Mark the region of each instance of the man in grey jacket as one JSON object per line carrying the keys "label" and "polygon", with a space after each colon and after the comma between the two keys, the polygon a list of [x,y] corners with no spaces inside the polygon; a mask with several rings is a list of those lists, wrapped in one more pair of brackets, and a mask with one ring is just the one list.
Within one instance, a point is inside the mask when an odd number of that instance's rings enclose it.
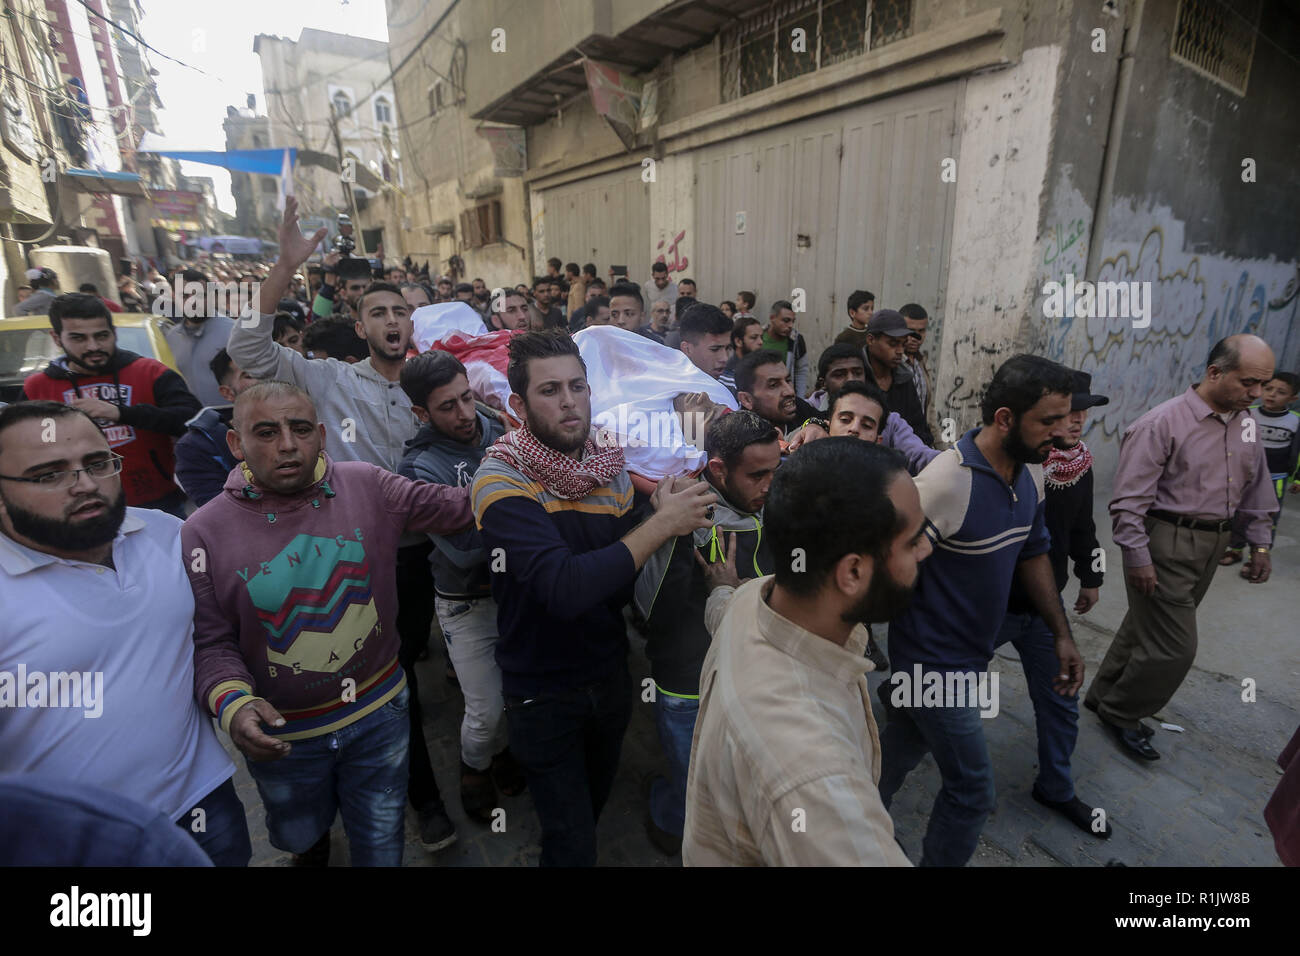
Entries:
{"label": "man in grey jacket", "polygon": [[[201,316],[185,315],[180,302],[174,302],[172,319],[176,322],[163,333],[175,359],[175,366],[204,407],[224,405],[227,401],[222,395],[211,371],[211,363],[226,346],[234,326],[233,319],[218,312],[209,315],[205,294],[202,301]],[[201,271],[188,269],[183,272],[183,282],[200,284],[206,289],[210,278]]]}
{"label": "man in grey jacket", "polygon": [[[498,637],[497,606],[490,593],[490,560],[477,527],[453,536],[429,535],[434,547],[428,558],[434,579],[436,613],[464,696],[465,709],[461,729],[461,800],[467,816],[488,824],[497,805],[496,787],[511,796],[524,790],[523,772],[507,751],[501,677],[494,655]],[[459,487],[469,487],[488,448],[505,432],[505,426],[492,410],[476,405],[463,364],[448,352],[431,352],[411,358],[401,371],[401,384],[422,427],[408,445],[398,473],[408,478]]]}

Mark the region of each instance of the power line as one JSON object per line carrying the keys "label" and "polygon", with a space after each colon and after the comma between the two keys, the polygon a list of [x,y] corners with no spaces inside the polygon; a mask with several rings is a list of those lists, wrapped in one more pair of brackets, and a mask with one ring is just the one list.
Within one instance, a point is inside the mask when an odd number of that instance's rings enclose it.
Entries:
{"label": "power line", "polygon": [[85,0],[77,0],[91,15],[103,21],[122,33],[134,39],[147,49],[170,61],[214,79],[219,78],[197,67],[164,53],[151,45],[137,34],[129,29],[106,17],[95,9]]}

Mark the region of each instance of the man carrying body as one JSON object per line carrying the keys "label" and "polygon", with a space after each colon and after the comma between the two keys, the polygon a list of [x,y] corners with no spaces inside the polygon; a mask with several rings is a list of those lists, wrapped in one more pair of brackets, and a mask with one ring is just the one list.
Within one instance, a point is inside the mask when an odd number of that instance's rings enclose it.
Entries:
{"label": "man carrying body", "polygon": [[[744,580],[773,572],[773,561],[763,535],[763,508],[770,485],[781,459],[777,428],[751,411],[740,410],[724,416],[709,424],[704,443],[708,461],[702,476],[718,496],[711,525],[665,543],[643,567],[636,584],[636,607],[646,622],[647,652],[656,689],[655,709],[659,740],[669,767],[669,777],[656,776],[648,783],[646,829],[652,843],[662,852],[671,856],[680,850],[684,824],[688,763],[699,704],[699,676],[711,641],[703,615],[709,592],[707,575],[697,562],[702,553],[712,562],[723,560]],[[728,532],[734,540],[724,547],[723,538]]]}
{"label": "man carrying body", "polygon": [[[64,781],[70,791],[82,784],[103,787],[161,812],[192,836],[217,865],[246,866],[252,854],[244,811],[231,780],[234,768],[193,697],[194,600],[184,576],[179,519],[156,511],[127,507],[119,475],[122,463],[91,419],[77,408],[38,400],[0,409],[0,591],[4,596],[4,616],[0,628],[0,675],[27,674],[16,690],[29,700],[22,705],[0,690],[0,749],[5,769]],[[63,706],[38,706],[32,681],[38,675],[46,679],[43,693],[73,695]]]}
{"label": "man carrying body", "polygon": [[877,787],[881,774],[881,747],[868,695],[865,621],[885,621],[907,605],[919,569],[930,550],[917,491],[896,455],[864,442],[839,437],[815,443],[782,465],[773,480],[765,509],[765,531],[773,556],[799,554],[803,562],[776,559],[774,577],[761,577],[741,585],[723,570],[737,563],[711,565],[714,589],[707,602],[706,619],[714,636],[702,669],[698,718],[690,761],[683,857],[684,865],[908,865]]}
{"label": "man carrying body", "polygon": [[[429,558],[436,593],[435,610],[465,703],[460,735],[460,794],[467,815],[482,823],[490,823],[497,804],[497,785],[509,796],[523,791],[523,775],[507,749],[500,671],[494,658],[498,639],[497,608],[490,591],[489,559],[479,530],[472,528],[457,535],[429,536],[434,546]],[[464,366],[450,353],[436,351],[415,356],[403,367],[401,382],[423,427],[409,443],[398,473],[410,479],[469,488],[487,450],[506,430],[498,416],[476,406]]]}
{"label": "man carrying body", "polygon": [[529,312],[527,300],[523,294],[511,289],[500,289],[495,291],[491,301],[491,310],[487,317],[487,325],[490,330],[527,330],[529,321]]}
{"label": "man carrying body", "polygon": [[292,384],[265,381],[246,389],[237,399],[228,443],[241,465],[231,472],[222,494],[192,516],[182,528],[182,544],[195,600],[195,687],[198,698],[245,755],[265,807],[270,843],[280,849],[304,855],[326,838],[335,814],[341,810],[354,866],[400,865],[404,840],[403,807],[408,776],[409,696],[399,653],[397,585],[391,573],[404,532],[447,534],[466,529],[471,518],[465,490],[410,481],[364,462],[334,462],[323,453],[325,431],[307,394]]}
{"label": "man carrying body", "polygon": [[65,354],[25,380],[23,387],[25,398],[61,401],[90,415],[104,431],[111,448],[124,457],[121,482],[129,506],[162,510],[183,518],[186,496],[175,486],[172,439],[185,434],[186,422],[200,410],[199,400],[189,391],[180,375],[156,360],[119,349],[110,313],[95,296],[71,294],[59,297],[49,308],[52,336]]}
{"label": "man carrying body", "polygon": [[1274,372],[1274,354],[1266,342],[1253,335],[1234,335],[1215,343],[1203,379],[1178,396],[1153,408],[1127,429],[1122,440],[1110,506],[1114,541],[1122,550],[1129,609],[1089,689],[1085,705],[1096,712],[1126,752],[1146,760],[1159,759],[1142,719],[1158,713],[1172,698],[1194,661],[1197,645],[1196,609],[1207,592],[1227,543],[1234,511],[1247,523],[1246,536],[1251,548],[1251,583],[1263,583],[1271,576],[1271,522],[1277,505],[1264,452],[1248,410]]}
{"label": "man carrying body", "polygon": [[638,525],[632,510],[633,490],[620,447],[599,450],[591,439],[590,402],[586,371],[575,343],[561,331],[515,335],[509,343],[510,410],[525,426],[503,436],[490,448],[473,484],[474,511],[487,553],[502,556],[503,570],[494,570],[491,588],[499,609],[496,660],[501,669],[511,752],[523,767],[542,827],[542,866],[596,864],[596,822],[611,789],[632,704],[623,606],[629,601],[637,572],[663,543],[707,524],[706,509],[715,498],[706,482],[692,482],[680,492],[665,478],[651,499],[654,514]]}
{"label": "man carrying body", "polygon": [[729,357],[732,324],[717,306],[698,303],[687,311],[683,318],[680,329],[681,340],[679,348],[695,366],[717,380],[725,368]]}
{"label": "man carrying body", "polygon": [[[991,660],[1013,581],[1018,580],[1034,609],[1050,629],[1059,666],[1053,685],[1056,693],[1073,697],[1083,682],[1083,662],[1071,636],[1050,564],[1041,466],[1057,438],[1066,436],[1073,383],[1069,369],[1043,358],[1017,354],[1000,366],[982,400],[983,428],[969,430],[954,447],[940,454],[915,479],[926,521],[926,532],[937,548],[920,575],[913,604],[889,625],[889,650],[895,674],[878,689],[889,716],[882,740],[884,759],[879,791],[887,808],[910,771],[931,751],[943,777],[924,839],[921,866],[964,866],[972,854],[995,798],[992,769],[982,727],[981,706],[997,698],[976,692]],[[941,691],[934,701],[925,693],[937,684]]]}
{"label": "man carrying body", "polygon": [[[610,324],[629,331],[635,331],[644,324],[644,306],[642,292],[636,286],[626,282],[619,282],[612,287],[609,294]],[[594,308],[589,302],[588,309],[588,325],[599,324],[591,320],[591,313]]]}
{"label": "man carrying body", "polygon": [[735,373],[738,402],[742,407],[753,411],[780,428],[785,439],[807,421],[820,421],[820,414],[816,408],[797,396],[790,380],[788,366],[779,354],[769,350],[761,350],[745,357],[738,365]]}

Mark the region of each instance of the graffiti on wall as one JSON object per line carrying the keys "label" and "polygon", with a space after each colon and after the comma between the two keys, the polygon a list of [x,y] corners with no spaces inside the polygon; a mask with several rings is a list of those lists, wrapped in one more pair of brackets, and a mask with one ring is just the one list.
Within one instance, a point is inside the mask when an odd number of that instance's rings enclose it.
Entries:
{"label": "graffiti on wall", "polygon": [[1004,338],[987,335],[981,336],[979,330],[973,330],[953,340],[951,347],[954,361],[959,368],[973,356],[980,356],[980,365],[989,369],[986,380],[968,382],[962,374],[955,375],[952,386],[943,403],[936,406],[965,423],[960,430],[978,421],[978,413],[984,389],[993,372],[1014,350],[1012,344]]}
{"label": "graffiti on wall", "polygon": [[[689,267],[689,259],[681,255],[679,249],[686,235],[686,231],[682,230],[676,234],[672,242],[667,248],[666,253],[661,251],[654,261],[667,264],[667,270],[670,275],[675,272],[683,272]],[[656,250],[664,250],[666,240],[661,239],[656,246]],[[672,259],[667,259],[665,255],[670,255]]]}
{"label": "graffiti on wall", "polygon": [[1227,266],[1237,271],[1235,278],[1218,263],[1205,266],[1216,273],[1212,279],[1203,274],[1200,256],[1193,257],[1176,270],[1167,261],[1163,227],[1151,227],[1136,250],[1125,249],[1102,261],[1098,281],[1148,281],[1152,283],[1151,326],[1136,330],[1128,319],[1099,317],[1054,320],[1047,339],[1046,355],[1092,374],[1094,392],[1109,396],[1110,404],[1096,409],[1087,431],[1099,428],[1104,436],[1116,436],[1142,414],[1198,379],[1211,345],[1227,335],[1250,331],[1267,339],[1279,350],[1300,303],[1291,285],[1270,302],[1265,279],[1240,266]]}

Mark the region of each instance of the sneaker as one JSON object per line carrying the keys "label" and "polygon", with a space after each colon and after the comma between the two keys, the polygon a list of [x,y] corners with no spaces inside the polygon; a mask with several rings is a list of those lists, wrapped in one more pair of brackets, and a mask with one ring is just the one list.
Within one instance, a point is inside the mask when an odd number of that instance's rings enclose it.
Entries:
{"label": "sneaker", "polygon": [[472,819],[485,824],[492,822],[492,815],[497,806],[497,794],[490,768],[485,770],[476,770],[462,761],[460,765],[460,792],[463,810]]}
{"label": "sneaker", "polygon": [[328,829],[321,838],[310,849],[300,854],[293,854],[290,862],[291,867],[310,868],[327,868],[330,855],[330,833]]}
{"label": "sneaker", "polygon": [[493,758],[491,769],[492,776],[496,786],[503,795],[510,796],[516,796],[524,792],[527,786],[526,777],[522,767],[513,756],[507,747]]}
{"label": "sneaker", "polygon": [[457,834],[454,826],[448,816],[442,803],[438,801],[427,804],[418,811],[418,818],[421,846],[427,851],[432,853],[445,848],[457,841]]}

